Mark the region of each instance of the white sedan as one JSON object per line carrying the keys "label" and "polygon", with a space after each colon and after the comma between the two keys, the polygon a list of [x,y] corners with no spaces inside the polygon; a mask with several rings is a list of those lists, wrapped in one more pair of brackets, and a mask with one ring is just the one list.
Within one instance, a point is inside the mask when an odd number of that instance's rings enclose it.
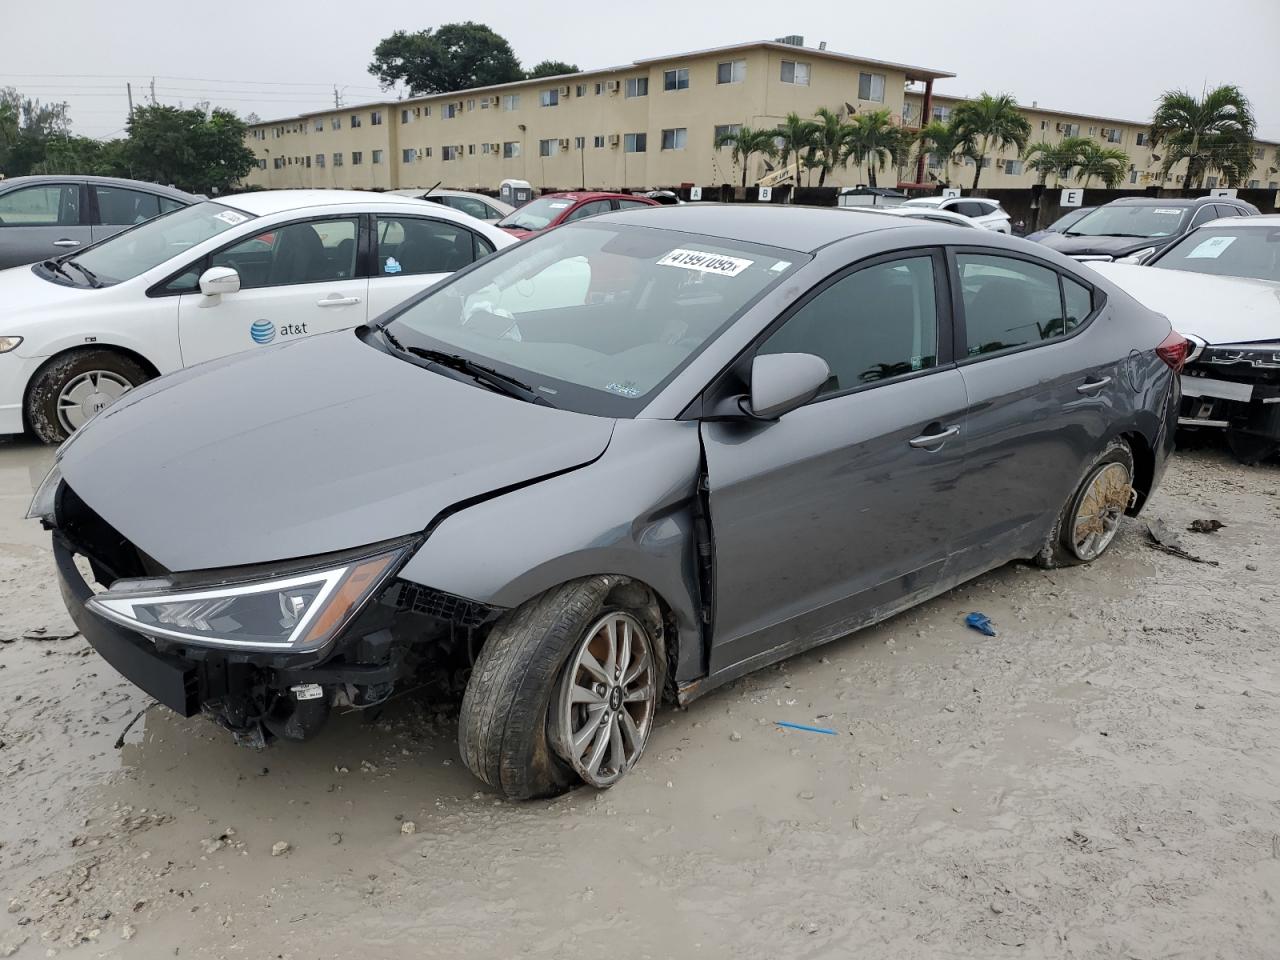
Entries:
{"label": "white sedan", "polygon": [[131,388],[156,376],[239,351],[362,324],[439,279],[516,240],[510,234],[450,208],[418,200],[359,192],[302,190],[248,193],[185,207],[68,256],[0,271],[0,435],[31,430],[45,442],[59,442]]}
{"label": "white sedan", "polygon": [[931,208],[945,211],[967,217],[982,228],[1008,234],[1012,234],[1011,219],[998,200],[978,197],[939,197],[924,197],[911,199],[900,205],[900,208]]}

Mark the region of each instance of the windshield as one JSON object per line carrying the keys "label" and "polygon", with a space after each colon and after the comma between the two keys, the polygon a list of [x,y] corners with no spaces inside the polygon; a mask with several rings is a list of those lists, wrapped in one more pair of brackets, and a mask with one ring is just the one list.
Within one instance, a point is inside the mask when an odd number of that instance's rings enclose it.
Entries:
{"label": "windshield", "polygon": [[533,231],[544,229],[571,207],[574,201],[563,197],[543,197],[524,205],[500,221],[498,226]]}
{"label": "windshield", "polygon": [[202,202],[156,218],[91,247],[70,261],[88,270],[103,284],[118,283],[140,275],[204,241],[251,219],[250,215],[215,202]]}
{"label": "windshield", "polygon": [[486,260],[409,306],[390,323],[388,329],[402,345],[460,354],[522,381],[556,406],[603,416],[629,416],[639,411],[652,395],[757,297],[785,277],[804,256],[791,251],[673,231],[587,223],[564,226]]}
{"label": "windshield", "polygon": [[1045,229],[1049,232],[1053,232],[1060,233],[1064,232],[1074,224],[1097,208],[1089,207],[1071,211],[1060,217]]}
{"label": "windshield", "polygon": [[1178,233],[1183,220],[1190,212],[1188,208],[1129,204],[1118,204],[1101,207],[1088,214],[1064,231],[1065,236],[1116,236],[1146,238],[1166,237]]}
{"label": "windshield", "polygon": [[1196,230],[1172,246],[1151,265],[1161,268],[1228,277],[1248,278],[1280,282],[1280,228],[1238,227],[1215,227]]}

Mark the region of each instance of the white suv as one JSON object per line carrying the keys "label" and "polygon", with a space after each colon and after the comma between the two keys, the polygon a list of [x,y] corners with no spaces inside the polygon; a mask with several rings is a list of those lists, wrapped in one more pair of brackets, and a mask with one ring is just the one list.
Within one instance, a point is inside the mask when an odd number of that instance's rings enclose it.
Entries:
{"label": "white suv", "polygon": [[929,207],[947,211],[967,217],[983,228],[1006,234],[1012,234],[1011,218],[1003,209],[998,200],[975,197],[955,197],[949,198],[927,197],[908,200],[901,206],[908,207]]}

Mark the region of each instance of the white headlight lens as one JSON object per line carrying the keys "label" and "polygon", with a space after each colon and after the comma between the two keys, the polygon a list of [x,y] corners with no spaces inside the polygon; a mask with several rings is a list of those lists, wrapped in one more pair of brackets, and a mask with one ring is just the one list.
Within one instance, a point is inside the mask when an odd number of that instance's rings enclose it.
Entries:
{"label": "white headlight lens", "polygon": [[135,592],[129,583],[119,583],[110,590],[91,598],[88,604],[100,615],[146,635],[190,641],[201,645],[264,649],[306,650],[320,647],[333,637],[385,578],[402,552],[398,550],[342,566],[274,580],[195,591]]}
{"label": "white headlight lens", "polygon": [[23,341],[23,337],[13,336],[0,336],[0,354],[7,353],[17,348]]}

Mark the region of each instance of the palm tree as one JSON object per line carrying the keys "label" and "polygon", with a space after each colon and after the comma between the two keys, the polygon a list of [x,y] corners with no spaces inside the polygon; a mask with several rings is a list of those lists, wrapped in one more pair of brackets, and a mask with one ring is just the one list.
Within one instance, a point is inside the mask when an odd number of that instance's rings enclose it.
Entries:
{"label": "palm tree", "polygon": [[1023,157],[1028,168],[1037,171],[1039,184],[1045,186],[1050,173],[1054,176],[1055,188],[1061,180],[1070,177],[1073,170],[1080,165],[1084,144],[1094,142],[1087,138],[1077,137],[1066,137],[1056,144],[1040,141],[1027,147],[1023,152]]}
{"label": "palm tree", "polygon": [[972,189],[977,190],[984,162],[990,149],[1003,150],[1013,145],[1020,152],[1025,149],[1031,133],[1030,123],[1018,108],[1016,99],[1010,94],[992,95],[984,91],[977,99],[960,104],[953,112],[952,122],[974,146],[976,168]]}
{"label": "palm tree", "polygon": [[850,128],[836,113],[825,107],[816,111],[816,126],[814,144],[814,153],[819,162],[819,187],[824,186],[826,177],[843,158]]}
{"label": "palm tree", "polygon": [[950,184],[950,169],[952,164],[965,156],[972,156],[972,145],[963,132],[958,130],[953,124],[935,120],[926,125],[917,134],[918,155],[936,157],[942,164],[944,182]]}
{"label": "palm tree", "polygon": [[[805,166],[805,162],[815,148],[815,136],[818,125],[812,121],[802,119],[797,113],[793,112],[787,115],[785,123],[779,126],[778,138],[781,142],[779,153],[780,164],[784,168],[794,161],[800,167]],[[796,184],[799,187],[799,176],[797,171]]]}
{"label": "palm tree", "polygon": [[1254,168],[1251,145],[1256,125],[1250,101],[1235,85],[1224,85],[1210,91],[1199,100],[1183,90],[1167,91],[1159,100],[1151,122],[1151,144],[1153,148],[1162,145],[1166,146],[1161,175],[1167,177],[1173,166],[1184,159],[1188,162],[1183,185],[1188,189],[1198,188],[1207,172],[1216,171],[1222,174],[1229,186],[1236,186],[1245,181]]}
{"label": "palm tree", "polygon": [[849,125],[846,141],[844,162],[848,164],[852,160],[857,167],[867,166],[868,186],[877,187],[876,169],[884,170],[888,165],[897,166],[903,162],[909,150],[909,141],[903,130],[892,123],[890,112],[886,109],[855,115]]}
{"label": "palm tree", "polygon": [[747,182],[749,161],[752,155],[761,154],[770,158],[775,157],[777,153],[775,139],[778,135],[776,130],[754,129],[744,125],[735,132],[728,132],[721,135],[716,139],[716,148],[731,146],[734,163],[742,163],[742,184],[745,189]]}
{"label": "palm tree", "polygon": [[1102,180],[1104,186],[1110,190],[1120,184],[1129,164],[1129,157],[1124,151],[1114,148],[1105,148],[1087,137],[1081,145],[1075,176],[1076,181],[1083,180],[1082,186],[1087,188],[1091,179],[1096,176]]}

